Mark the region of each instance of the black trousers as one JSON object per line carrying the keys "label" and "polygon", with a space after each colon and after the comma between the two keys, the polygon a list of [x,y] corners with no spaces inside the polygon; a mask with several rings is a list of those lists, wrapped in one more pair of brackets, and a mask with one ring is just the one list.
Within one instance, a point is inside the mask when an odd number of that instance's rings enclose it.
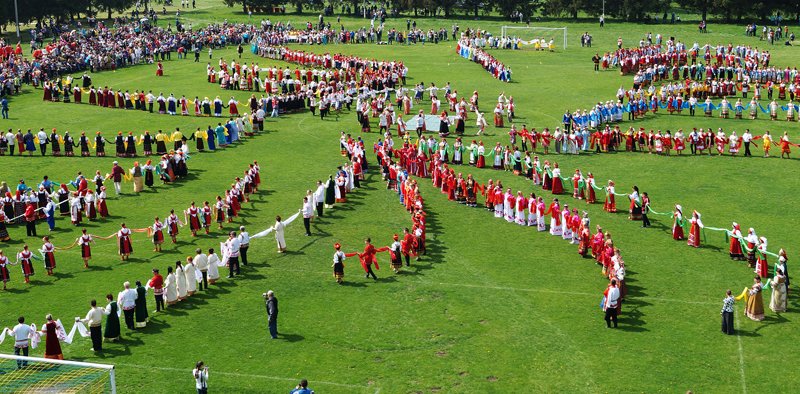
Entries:
{"label": "black trousers", "polygon": [[[25,346],[27,347],[15,347],[14,350],[14,354],[18,356],[19,356],[21,352],[23,356],[27,357],[29,354],[29,347]],[[28,365],[27,361],[22,361],[18,360],[17,363],[18,368],[21,368]]]}
{"label": "black trousers", "polygon": [[323,202],[318,202],[316,205],[317,216],[321,217],[323,216],[324,204]]}
{"label": "black trousers", "polygon": [[303,217],[303,223],[306,231],[306,235],[311,235],[310,230],[310,218]]}
{"label": "black trousers", "polygon": [[150,113],[153,113],[153,103],[151,102],[152,103],[148,103],[148,109]]}
{"label": "black trousers", "polygon": [[93,326],[89,327],[94,351],[98,352],[102,351],[102,331],[101,326]]}
{"label": "black trousers", "polygon": [[133,329],[135,328],[134,323],[134,316],[135,308],[132,308],[127,310],[123,309],[124,318],[126,326],[129,329]]}
{"label": "black trousers", "polygon": [[47,148],[47,144],[39,144],[41,156],[45,156]]}
{"label": "black trousers", "polygon": [[605,320],[606,322],[608,327],[611,327],[612,320],[615,328],[617,327],[617,310],[618,309],[610,307],[606,309],[605,314]]}
{"label": "black trousers", "polygon": [[199,284],[199,290],[203,290],[203,289],[207,290],[208,288],[208,282],[207,275],[207,271],[201,271],[202,279],[202,280]]}
{"label": "black trousers", "polygon": [[696,154],[697,150],[696,144],[692,143],[690,143],[690,150],[692,155]]}
{"label": "black trousers", "polygon": [[157,312],[163,310],[161,309],[166,309],[164,301],[163,294],[156,294],[155,297],[155,299],[157,310],[156,309]]}
{"label": "black trousers", "polygon": [[365,277],[369,279],[370,275],[374,278],[373,279],[377,280],[377,277],[374,272],[372,268],[372,264],[368,264],[367,267],[368,272],[367,273]]}
{"label": "black trousers", "polygon": [[[247,250],[248,252],[249,245],[244,245],[240,246],[240,251],[241,261],[244,266],[248,265],[247,254]],[[238,270],[238,266],[237,264],[237,268]],[[238,271],[237,269],[237,273],[238,275]]]}
{"label": "black trousers", "polygon": [[36,225],[35,221],[26,221],[26,230],[27,236],[37,236],[36,229]]}
{"label": "black trousers", "polygon": [[750,150],[750,142],[748,141],[746,142],[744,142],[745,151],[744,156],[752,156],[752,154]]}
{"label": "black trousers", "polygon": [[234,256],[230,256],[228,261],[229,271],[229,277],[233,277],[234,276],[234,272],[238,275],[240,272],[239,264],[239,260],[238,256],[232,257]]}
{"label": "black trousers", "polygon": [[642,222],[643,222],[642,226],[645,227],[649,227],[651,224],[648,217],[647,218],[647,213],[643,212],[642,215]]}
{"label": "black trousers", "polygon": [[732,335],[735,333],[734,328],[734,316],[733,312],[722,312],[722,319],[721,328],[722,332],[728,335]]}

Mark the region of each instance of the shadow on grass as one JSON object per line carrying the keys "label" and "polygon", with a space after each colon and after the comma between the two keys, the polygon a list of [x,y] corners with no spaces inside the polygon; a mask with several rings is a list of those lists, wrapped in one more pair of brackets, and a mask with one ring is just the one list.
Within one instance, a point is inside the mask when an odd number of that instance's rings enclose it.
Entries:
{"label": "shadow on grass", "polygon": [[354,287],[366,287],[366,284],[362,282],[343,281],[341,285],[341,286]]}
{"label": "shadow on grass", "polygon": [[781,314],[776,314],[774,315],[766,315],[760,326],[754,330],[754,333],[758,333],[762,329],[769,326],[776,324],[781,324],[791,322]]}
{"label": "shadow on grass", "polygon": [[278,339],[281,339],[291,343],[297,342],[301,341],[305,339],[304,337],[298,334],[278,334]]}
{"label": "shadow on grass", "polygon": [[75,276],[69,273],[58,272],[54,272],[55,281],[57,281],[63,279],[69,279],[74,277]]}

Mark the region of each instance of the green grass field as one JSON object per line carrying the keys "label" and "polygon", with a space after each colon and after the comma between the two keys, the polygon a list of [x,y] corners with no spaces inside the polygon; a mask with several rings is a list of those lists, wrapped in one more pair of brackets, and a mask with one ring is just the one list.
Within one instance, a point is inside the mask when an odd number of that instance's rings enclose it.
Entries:
{"label": "green grass field", "polygon": [[[777,315],[768,310],[765,322],[752,322],[741,315],[743,305],[737,306],[738,336],[720,334],[719,312],[725,289],[740,290],[752,283],[752,271],[743,263],[730,261],[722,234],[708,232],[707,243],[698,250],[670,238],[671,221],[657,216],[649,230],[627,220],[625,214],[606,214],[598,204],[585,207],[593,221],[611,232],[627,263],[630,295],[623,307],[619,330],[607,330],[598,307],[606,282],[594,262],[577,257],[576,247],[554,237],[499,220],[482,209],[451,203],[426,180],[420,181],[428,210],[429,254],[399,276],[391,273],[384,255],[378,281],[364,280],[357,262],[349,261],[344,286],[335,285],[330,269],[333,242],[341,242],[347,251],[360,249],[368,235],[380,246],[391,244],[391,235],[409,224],[408,215],[374,170],[365,185],[312,226],[313,236],[305,238],[299,221],[286,228],[289,253],[279,255],[271,237],[253,241],[243,277],[221,283],[153,317],[146,329],[130,333],[123,327],[123,341],[106,345],[104,355],[94,355],[86,338],[63,348],[66,359],[116,364],[119,392],[193,392],[191,369],[200,358],[210,366],[210,386],[213,392],[286,392],[304,377],[318,393],[502,392],[513,388],[525,392],[784,392],[800,382],[790,366],[800,362],[796,316],[798,298],[790,297],[788,313]],[[591,55],[615,48],[617,36],[632,45],[650,30],[691,43],[766,45],[744,34],[741,26],[709,25],[710,34],[698,35],[694,24],[658,25],[568,23],[570,48],[552,53],[525,51],[492,52],[513,69],[514,82],[506,85],[455,53],[455,42],[409,46],[352,45],[302,48],[315,52],[328,51],[407,62],[410,83],[449,83],[460,92],[480,91],[485,106],[502,92],[514,96],[520,123],[539,128],[558,126],[564,109],[587,108],[594,102],[612,99],[617,88],[632,82],[615,71],[593,73]],[[252,234],[273,224],[275,214],[287,216],[300,208],[304,193],[344,162],[337,149],[340,130],[360,135],[354,112],[324,120],[302,112],[266,122],[267,133],[219,152],[192,154],[189,179],[134,196],[128,183],[123,196],[108,199],[112,218],[86,225],[92,234],[109,235],[124,221],[134,228],[150,225],[154,216],[185,209],[191,201],[213,200],[254,159],[262,165],[262,191],[244,206],[243,216],[225,231],[245,224]],[[566,176],[577,168],[593,172],[599,183],[613,178],[620,193],[636,185],[651,196],[655,210],[664,211],[676,203],[702,212],[705,226],[728,227],[734,220],[768,238],[771,251],[786,248],[792,266],[797,256],[796,160],[718,157],[675,157],[623,153],[615,154],[546,157],[559,162]],[[200,248],[218,247],[224,231],[191,239],[185,227],[176,246],[165,244],[163,253],[153,253],[148,237],[136,233],[132,260],[120,263],[113,240],[96,244],[91,269],[83,269],[78,249],[58,253],[57,275],[45,276],[39,262],[32,285],[24,285],[19,267],[13,267],[8,291],[0,292],[0,326],[13,326],[20,313],[39,326],[48,312],[67,322],[86,313],[90,299],[121,291],[123,281],[147,280],[153,267],[163,270]],[[135,131],[205,128],[213,119],[159,115],[42,101],[42,91],[29,88],[11,100],[11,119],[0,122],[0,129],[57,128],[59,133]],[[165,61],[165,77],[156,79],[154,65],[93,74],[94,84],[196,96],[230,95],[205,81],[205,62]],[[76,173],[109,172],[113,158],[0,157],[0,181],[37,183],[44,174],[58,181],[73,180]],[[788,133],[800,142],[798,123],[726,120],[662,114],[634,122],[637,127],[668,129],[703,127]],[[196,25],[221,20],[248,21],[238,10],[203,4],[183,15]],[[261,293],[273,289],[281,301],[280,340],[270,341]],[[512,173],[458,167],[480,180],[497,179],[516,190],[540,192]],[[422,29],[458,25],[500,32],[501,21],[416,19]],[[800,52],[795,47],[771,46],[773,64],[792,67],[800,62]],[[22,227],[11,227],[12,242],[0,244],[8,256],[17,252],[25,241],[38,249],[40,240],[26,237]],[[57,246],[70,245],[80,232],[59,218],[52,239]],[[507,142],[507,129],[489,128],[484,143]],[[580,48],[577,37],[586,30],[594,36],[594,48]],[[298,23],[316,19],[316,14],[271,17]],[[282,64],[245,53],[243,61],[265,65]],[[405,18],[386,21],[388,27],[405,28]],[[366,24],[363,20],[342,18],[346,27]],[[231,49],[214,53],[228,60],[235,55]],[[467,135],[475,134],[474,121],[467,122]],[[122,166],[130,169],[133,159],[121,159]],[[379,136],[361,135],[369,145]],[[11,353],[13,346],[6,341],[1,351]],[[243,101],[249,92],[235,93]]]}

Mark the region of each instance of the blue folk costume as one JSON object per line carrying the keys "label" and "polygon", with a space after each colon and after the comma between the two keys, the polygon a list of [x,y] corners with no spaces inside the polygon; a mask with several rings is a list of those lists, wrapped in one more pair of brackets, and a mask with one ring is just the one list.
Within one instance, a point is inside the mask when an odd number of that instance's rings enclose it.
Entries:
{"label": "blue folk costume", "polygon": [[216,148],[215,133],[215,131],[209,126],[206,132],[207,132],[207,143],[208,149],[213,152]]}

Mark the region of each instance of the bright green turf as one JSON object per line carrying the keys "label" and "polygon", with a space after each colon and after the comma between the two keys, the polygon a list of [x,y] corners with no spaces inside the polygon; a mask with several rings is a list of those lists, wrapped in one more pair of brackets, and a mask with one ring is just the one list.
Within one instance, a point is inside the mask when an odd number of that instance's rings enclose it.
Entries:
{"label": "bright green turf", "polygon": [[[668,222],[656,217],[653,229],[641,229],[622,215],[605,214],[598,205],[588,207],[593,222],[612,232],[629,267],[630,300],[624,305],[619,330],[606,330],[598,305],[605,283],[596,265],[575,255],[576,247],[548,235],[497,220],[482,209],[472,209],[450,202],[423,180],[429,215],[428,233],[430,254],[404,274],[395,276],[385,266],[377,283],[363,279],[356,262],[347,264],[346,286],[336,286],[330,272],[331,244],[341,241],[347,251],[359,249],[367,235],[383,246],[410,221],[406,213],[374,172],[364,187],[314,225],[314,237],[304,238],[299,221],[286,230],[290,253],[278,256],[271,237],[253,242],[250,265],[241,279],[229,280],[152,319],[147,329],[131,334],[123,328],[123,343],[107,345],[104,358],[91,353],[88,339],[64,348],[66,358],[117,364],[119,391],[192,392],[190,370],[199,358],[211,366],[211,389],[220,392],[283,392],[305,377],[318,392],[494,392],[502,390],[584,392],[696,392],[782,391],[800,382],[790,368],[775,375],[777,357],[785,367],[800,362],[794,313],[772,314],[761,324],[737,316],[741,336],[727,337],[719,332],[719,311],[724,289],[739,290],[752,282],[752,273],[742,264],[729,261],[722,236],[709,233],[709,245],[697,250],[670,239]],[[514,69],[514,83],[505,85],[454,53],[454,42],[412,47],[363,45],[302,48],[314,51],[338,51],[383,59],[404,59],[410,68],[410,82],[449,82],[462,93],[479,90],[486,108],[502,90],[515,97],[521,124],[556,127],[565,108],[588,107],[593,101],[610,99],[620,85],[631,81],[615,72],[592,73],[590,58],[596,51],[611,50],[620,35],[631,45],[648,31],[676,36],[688,42],[764,44],[741,34],[742,27],[710,25],[711,35],[696,35],[694,24],[671,26],[609,24],[603,31],[593,24],[569,24],[570,49],[555,53],[495,52]],[[134,197],[128,183],[123,197],[108,200],[113,219],[89,225],[92,234],[108,235],[124,220],[132,227],[146,227],[155,215],[165,216],[171,208],[183,210],[192,201],[211,200],[255,158],[262,164],[263,189],[232,228],[245,223],[252,234],[272,224],[275,214],[287,216],[300,207],[303,193],[344,161],[338,154],[338,132],[359,132],[353,113],[322,121],[305,113],[267,121],[268,132],[246,143],[211,154],[194,154],[190,162],[191,179]],[[707,226],[725,227],[735,220],[769,238],[771,251],[785,246],[795,262],[797,211],[793,199],[798,161],[707,157],[668,158],[624,153],[615,155],[554,157],[568,175],[575,167],[594,172],[599,182],[614,178],[621,193],[634,184],[650,194],[655,209],[665,210],[675,203],[701,211]],[[191,241],[184,229],[177,247],[166,245],[164,253],[154,254],[145,236],[134,235],[135,258],[120,265],[113,242],[98,243],[90,271],[81,267],[78,250],[58,253],[57,277],[46,277],[39,268],[31,286],[23,285],[19,267],[13,267],[9,292],[1,293],[0,325],[12,326],[19,313],[40,324],[49,311],[66,322],[86,312],[89,299],[120,291],[123,280],[147,280],[152,267],[165,268],[198,248],[218,247],[221,231]],[[41,90],[12,99],[11,120],[0,123],[0,127],[106,132],[206,127],[211,120],[92,108],[86,105],[41,102]],[[94,84],[199,96],[230,95],[205,82],[205,63],[166,61],[166,77],[156,79],[154,65],[94,74]],[[59,181],[73,179],[76,172],[109,171],[113,158],[4,158],[0,158],[0,177],[13,185],[20,176],[33,183],[46,173]],[[635,123],[648,128],[711,127],[769,129],[776,135],[786,130],[799,142],[798,126],[783,122],[723,120],[660,115]],[[280,341],[269,341],[261,292],[273,288],[281,301]],[[530,184],[508,173],[459,167],[482,181],[499,177],[512,188],[531,192]],[[248,19],[228,8],[205,8],[186,14],[201,22]],[[60,218],[52,240],[57,246],[71,243],[79,233]],[[794,65],[800,62],[797,49],[774,46],[773,64]],[[9,255],[20,249],[25,230],[12,228],[13,243],[1,245]],[[595,37],[595,49],[579,48],[576,37],[588,29]],[[461,25],[499,31],[500,22],[457,21]],[[417,19],[422,28],[449,27],[454,21]],[[484,142],[507,141],[506,130],[490,130]],[[265,65],[277,63],[245,54],[244,60]],[[317,19],[313,15],[280,17],[297,22]],[[363,25],[361,20],[343,19],[349,27]],[[388,26],[404,26],[405,19],[388,21]],[[227,58],[234,54],[229,50],[214,52]],[[370,145],[378,135],[363,136]],[[470,120],[467,133],[476,131]],[[133,160],[120,160],[128,168]]]}

